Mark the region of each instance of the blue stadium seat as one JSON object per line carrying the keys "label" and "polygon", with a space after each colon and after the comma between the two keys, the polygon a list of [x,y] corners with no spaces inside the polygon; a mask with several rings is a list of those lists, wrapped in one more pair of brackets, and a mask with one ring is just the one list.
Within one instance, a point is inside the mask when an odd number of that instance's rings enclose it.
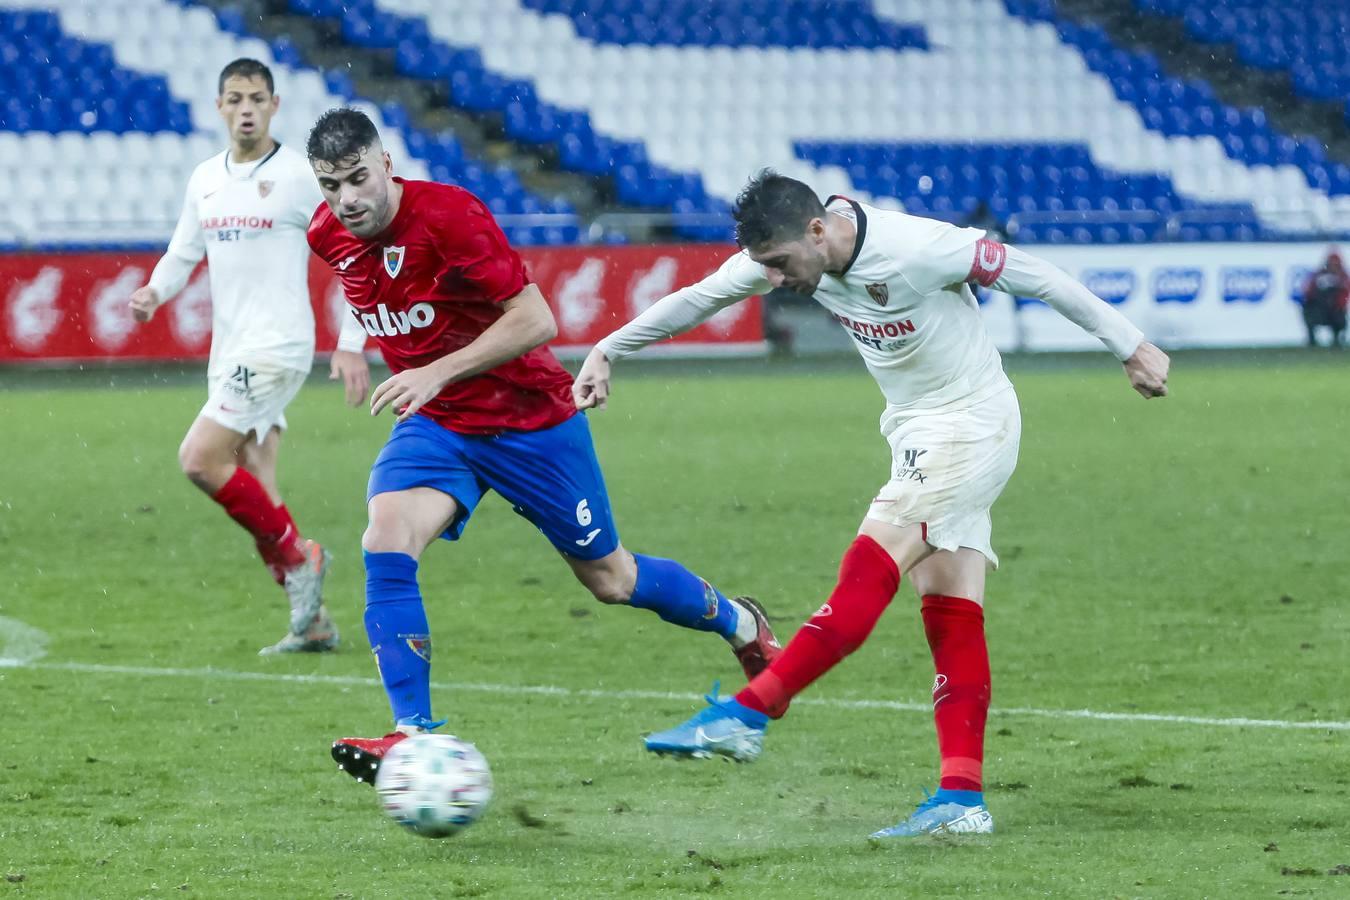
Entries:
{"label": "blue stadium seat", "polygon": [[[1350,30],[1350,5],[1338,0],[1227,0],[1219,5],[1205,0],[1133,0],[1139,10],[1157,15],[1180,18],[1189,36],[1200,43],[1231,43],[1242,62],[1260,69],[1288,72],[1297,93],[1314,100],[1333,100],[1348,103],[1346,122],[1350,122],[1350,46],[1344,38]],[[1306,170],[1307,162],[1294,162]]]}
{"label": "blue stadium seat", "polygon": [[123,133],[128,131],[189,133],[193,130],[187,106],[173,98],[162,76],[139,74],[117,66],[110,46],[65,36],[54,13],[0,10],[0,70],[4,71],[0,94],[0,130],[92,133],[100,131]]}
{"label": "blue stadium seat", "polygon": [[[1190,204],[1221,228],[1242,227],[1258,233],[1260,226],[1253,209],[1246,204],[1198,205],[1179,197],[1167,177],[1152,175],[1120,175],[1095,166],[1085,146],[1068,144],[1047,144],[880,143],[801,141],[794,148],[798,157],[817,165],[846,165],[854,186],[873,195],[899,197],[908,211],[960,222],[982,201],[1005,224],[1012,215],[1044,213],[1116,213],[1125,209],[1169,215]],[[1107,226],[1086,223],[1065,229],[1048,228],[1019,231],[1019,239],[1030,240],[1027,234],[1052,242],[1101,243],[1143,242],[1154,239],[1152,231],[1120,223]]]}

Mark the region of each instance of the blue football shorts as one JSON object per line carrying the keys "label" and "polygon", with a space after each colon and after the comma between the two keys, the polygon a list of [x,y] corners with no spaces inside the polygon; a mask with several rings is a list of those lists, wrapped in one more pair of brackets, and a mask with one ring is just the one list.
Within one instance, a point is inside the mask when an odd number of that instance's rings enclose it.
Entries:
{"label": "blue football shorts", "polygon": [[581,559],[599,559],[614,551],[619,543],[607,492],[585,415],[580,413],[551,428],[530,432],[506,432],[495,435],[466,435],[453,432],[418,414],[396,425],[372,468],[366,496],[427,486],[453,497],[460,508],[456,518],[442,536],[451,541],[459,538],[480,499],[490,489],[512,504],[516,512],[534,524],[562,554]]}

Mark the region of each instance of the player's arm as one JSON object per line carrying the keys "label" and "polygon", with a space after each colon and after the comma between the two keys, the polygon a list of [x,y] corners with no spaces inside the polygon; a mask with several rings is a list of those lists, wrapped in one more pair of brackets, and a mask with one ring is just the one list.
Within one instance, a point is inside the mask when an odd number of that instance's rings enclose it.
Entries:
{"label": "player's arm", "polygon": [[426,366],[401,372],[377,386],[371,397],[371,411],[374,416],[388,406],[396,411],[400,421],[407,419],[448,385],[475,376],[521,356],[553,339],[558,331],[552,311],[535,284],[527,284],[519,293],[501,303],[502,315],[469,344]]}
{"label": "player's arm", "polygon": [[1075,279],[1047,261],[985,237],[976,229],[960,228],[932,220],[912,219],[914,234],[907,236],[915,243],[905,267],[905,277],[922,295],[962,281],[1041,300],[1099,340],[1121,361],[1134,389],[1146,398],[1167,395],[1168,356],[1145,339],[1143,333],[1111,305],[1104,302]]}
{"label": "player's arm", "polygon": [[573,384],[574,401],[579,409],[605,408],[608,396],[612,362],[653,343],[688,331],[727,307],[755,295],[767,293],[770,288],[761,266],[739,253],[729,259],[715,272],[696,284],[682,288],[658,301],[634,319],[600,341],[590,352]]}
{"label": "player's arm", "polygon": [[193,183],[191,178],[186,189],[183,207],[168,248],[155,267],[147,284],[132,293],[129,305],[136,321],[147,322],[152,318],[157,308],[179,293],[186,284],[192,272],[205,255],[205,241],[200,225]]}
{"label": "player's arm", "polygon": [[1097,338],[1121,361],[1134,389],[1145,398],[1166,396],[1170,360],[1166,353],[1144,339],[1144,334],[1116,309],[1096,296],[1080,282],[1049,262],[1012,247],[1003,247],[1006,257],[1002,272],[991,286],[1009,293],[1041,299],[1063,316]]}

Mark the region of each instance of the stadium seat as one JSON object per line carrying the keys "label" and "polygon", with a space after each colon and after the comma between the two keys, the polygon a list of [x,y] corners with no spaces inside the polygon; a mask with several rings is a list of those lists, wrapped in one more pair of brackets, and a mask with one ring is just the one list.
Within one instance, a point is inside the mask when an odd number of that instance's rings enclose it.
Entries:
{"label": "stadium seat", "polygon": [[[461,0],[451,18],[437,0],[287,0],[291,13],[331,20],[352,53],[385,53],[400,73],[445,87],[456,106],[497,123],[513,142],[541,147],[566,170],[610,181],[614,194],[629,207],[675,212],[683,238],[726,240],[729,203],[750,173],[766,164],[831,190],[960,221],[981,203],[1029,236],[1048,241],[1133,242],[1184,232],[1188,238],[1283,235],[1350,215],[1350,167],[1327,160],[1320,145],[1276,132],[1260,110],[1226,107],[1206,83],[1168,77],[1157,58],[1115,46],[1104,31],[1063,20],[1052,0],[847,0],[752,0],[731,6],[711,0]],[[135,172],[168,171],[174,178],[146,177],[147,206],[176,210],[187,170],[220,146],[214,94],[219,61],[248,53],[275,66],[284,103],[277,134],[292,143],[324,108],[362,100],[348,72],[306,70],[297,43],[252,35],[246,18],[189,0],[55,0],[45,13],[19,9],[20,0],[0,0],[0,60],[0,104],[0,157],[37,158],[43,136],[56,135],[60,159],[85,159],[76,178],[95,196],[110,154]],[[1187,27],[1243,44],[1262,65],[1282,66],[1317,90],[1350,74],[1350,61],[1329,35],[1340,20],[1321,0],[1241,0],[1211,8],[1190,0],[1135,0],[1143,9],[1184,18]],[[552,208],[550,199],[532,195],[511,171],[477,162],[453,136],[420,132],[404,108],[393,103],[371,111],[404,172],[465,184],[506,216]],[[520,225],[522,241],[573,240],[580,235],[575,222],[566,227]]]}

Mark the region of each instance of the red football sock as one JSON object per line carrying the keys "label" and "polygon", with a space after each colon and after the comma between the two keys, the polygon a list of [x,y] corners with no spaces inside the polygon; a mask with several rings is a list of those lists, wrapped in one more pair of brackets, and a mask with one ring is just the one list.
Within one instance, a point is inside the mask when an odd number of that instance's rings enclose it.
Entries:
{"label": "red football sock", "polygon": [[284,516],[289,529],[288,534],[291,538],[284,538],[279,542],[269,542],[262,539],[256,539],[256,545],[260,555],[274,578],[279,585],[284,585],[286,571],[297,565],[292,548],[298,550],[301,562],[305,561],[304,541],[286,505],[282,503],[276,506],[276,510]]}
{"label": "red football sock", "polygon": [[266,491],[253,475],[241,467],[236,467],[234,474],[213,497],[233,519],[253,535],[263,560],[274,571],[292,568],[305,562],[306,556],[297,531],[285,506],[274,506]]}
{"label": "red football sock", "polygon": [[938,595],[927,595],[922,598],[922,615],[926,634],[935,664],[934,711],[941,761],[940,789],[982,791],[982,763],[985,725],[991,696],[991,676],[984,630],[983,608],[969,599]]}
{"label": "red football sock", "polygon": [[829,599],[797,633],[773,663],[736,696],[737,702],[777,718],[784,714],[792,698],[859,647],[870,633],[898,589],[901,574],[893,558],[870,537],[859,535],[844,554],[837,584]]}

